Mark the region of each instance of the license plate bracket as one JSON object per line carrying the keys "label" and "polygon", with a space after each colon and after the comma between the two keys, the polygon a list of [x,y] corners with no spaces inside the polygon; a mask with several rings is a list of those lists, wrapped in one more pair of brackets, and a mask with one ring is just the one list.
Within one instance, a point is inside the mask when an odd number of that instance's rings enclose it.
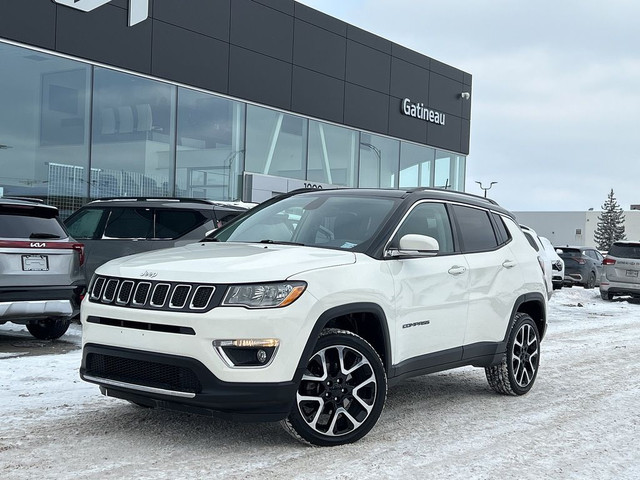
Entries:
{"label": "license plate bracket", "polygon": [[22,255],[22,267],[23,271],[49,271],[48,256],[44,255]]}
{"label": "license plate bracket", "polygon": [[629,277],[638,277],[638,270],[627,270],[626,272],[626,276]]}

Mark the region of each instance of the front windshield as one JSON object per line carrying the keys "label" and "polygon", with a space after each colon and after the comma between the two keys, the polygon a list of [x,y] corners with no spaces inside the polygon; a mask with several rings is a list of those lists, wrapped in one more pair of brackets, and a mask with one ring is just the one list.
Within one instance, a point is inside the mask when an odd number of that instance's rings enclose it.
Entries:
{"label": "front windshield", "polygon": [[292,196],[255,211],[213,234],[210,240],[226,242],[237,242],[290,243],[303,245],[343,249],[352,249],[369,241],[380,227],[398,200],[391,198],[370,197],[350,195],[335,195],[305,194]]}

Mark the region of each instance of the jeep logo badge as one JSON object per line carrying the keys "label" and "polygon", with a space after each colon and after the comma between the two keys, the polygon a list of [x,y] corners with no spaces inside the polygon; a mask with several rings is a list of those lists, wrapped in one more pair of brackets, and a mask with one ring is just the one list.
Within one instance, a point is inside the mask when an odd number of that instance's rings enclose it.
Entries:
{"label": "jeep logo badge", "polygon": [[[149,0],[129,0],[129,26],[132,26],[143,21],[148,18],[149,10]],[[113,0],[53,0],[55,3],[86,12],[91,11],[112,1]]]}
{"label": "jeep logo badge", "polygon": [[152,272],[148,271],[145,270],[140,276],[143,277],[154,278],[158,275],[157,274],[156,272]]}

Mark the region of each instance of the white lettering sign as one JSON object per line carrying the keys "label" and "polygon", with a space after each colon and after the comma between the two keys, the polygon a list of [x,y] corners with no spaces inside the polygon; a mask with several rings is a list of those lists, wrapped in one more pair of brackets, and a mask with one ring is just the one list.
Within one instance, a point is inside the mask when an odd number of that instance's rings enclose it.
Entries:
{"label": "white lettering sign", "polygon": [[[129,0],[129,26],[132,26],[143,21],[148,18],[149,12],[149,0]],[[52,0],[56,3],[86,12],[91,11],[112,1],[113,0]]]}
{"label": "white lettering sign", "polygon": [[424,120],[433,123],[441,125],[445,125],[445,114],[426,108],[423,103],[414,103],[408,98],[404,98],[401,103],[401,112],[405,115]]}

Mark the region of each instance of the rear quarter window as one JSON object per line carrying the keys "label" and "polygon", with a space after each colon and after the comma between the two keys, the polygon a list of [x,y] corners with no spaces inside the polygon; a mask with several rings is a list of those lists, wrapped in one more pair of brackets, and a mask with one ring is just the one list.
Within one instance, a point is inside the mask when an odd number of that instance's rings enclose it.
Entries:
{"label": "rear quarter window", "polygon": [[155,238],[170,239],[174,239],[186,234],[201,225],[206,221],[206,217],[200,211],[194,210],[168,209],[166,210],[157,209],[155,217]]}

